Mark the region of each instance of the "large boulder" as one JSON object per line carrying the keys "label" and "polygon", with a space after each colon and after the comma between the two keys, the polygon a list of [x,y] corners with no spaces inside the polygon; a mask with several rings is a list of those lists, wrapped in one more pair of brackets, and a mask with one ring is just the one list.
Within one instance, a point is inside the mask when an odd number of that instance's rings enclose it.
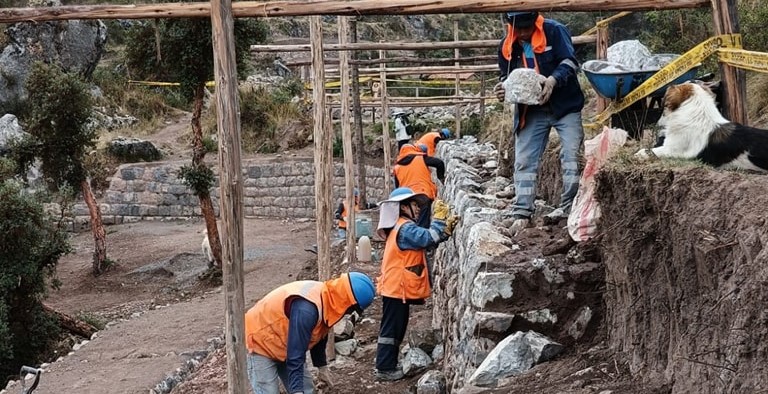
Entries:
{"label": "large boulder", "polygon": [[[99,20],[72,20],[70,21],[55,21],[35,23],[23,22],[12,25],[6,29],[7,43],[0,51],[0,109],[0,113],[7,112],[26,98],[25,84],[29,74],[31,64],[35,61],[43,61],[60,65],[66,71],[79,73],[89,78],[103,54],[107,38],[107,27]],[[58,0],[48,0],[43,4],[29,4],[33,5],[52,6],[61,5]]]}
{"label": "large boulder", "polygon": [[10,149],[10,145],[19,140],[23,139],[27,133],[23,131],[22,127],[19,124],[15,115],[9,114],[5,114],[0,120],[0,156],[6,154]]}

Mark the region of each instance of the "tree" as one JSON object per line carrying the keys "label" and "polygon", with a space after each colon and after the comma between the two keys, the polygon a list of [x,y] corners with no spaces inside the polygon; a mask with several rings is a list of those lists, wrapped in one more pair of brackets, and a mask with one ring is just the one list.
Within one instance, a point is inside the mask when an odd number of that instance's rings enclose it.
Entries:
{"label": "tree", "polygon": [[[55,320],[46,314],[41,301],[46,291],[46,279],[51,279],[55,285],[55,267],[59,258],[70,251],[66,234],[57,227],[57,223],[44,212],[39,193],[31,194],[23,191],[20,183],[9,179],[7,171],[0,171],[0,374],[3,378],[17,374],[21,365],[25,363],[36,364],[57,336],[58,330]],[[0,168],[10,168],[11,164],[0,158]],[[5,379],[1,379],[0,387],[5,387]]]}
{"label": "tree", "polygon": [[23,150],[21,167],[24,172],[36,157],[42,161],[41,170],[47,180],[50,190],[57,191],[66,186],[79,189],[89,210],[91,228],[95,244],[92,263],[94,276],[101,274],[106,267],[107,261],[106,237],[99,206],[92,191],[84,163],[85,155],[95,146],[97,137],[96,130],[87,126],[91,112],[92,102],[88,87],[77,74],[63,72],[59,66],[36,62],[32,67],[26,86],[28,93],[27,104],[28,114],[25,120],[27,132],[32,136],[19,148]]}
{"label": "tree", "polygon": [[[194,19],[168,19],[160,21],[156,27],[162,37],[159,42],[160,50],[156,50],[155,27],[149,24],[137,25],[129,35],[126,54],[128,66],[132,73],[145,77],[166,78],[180,83],[182,92],[186,98],[192,100],[192,118],[193,144],[192,164],[182,168],[179,174],[200,200],[201,211],[205,221],[210,244],[217,266],[221,266],[221,247],[210,190],[214,183],[215,178],[211,170],[204,162],[206,151],[203,144],[201,118],[206,82],[213,79],[214,66],[211,21],[207,17]],[[267,28],[261,22],[238,19],[234,23],[238,69],[240,73],[245,73],[250,45],[265,41]],[[162,59],[157,58],[161,52]]]}

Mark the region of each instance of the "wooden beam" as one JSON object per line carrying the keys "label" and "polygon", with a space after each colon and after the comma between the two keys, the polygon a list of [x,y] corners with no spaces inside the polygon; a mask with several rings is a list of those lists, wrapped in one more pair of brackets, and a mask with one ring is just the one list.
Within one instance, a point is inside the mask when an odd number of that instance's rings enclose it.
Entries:
{"label": "wooden beam", "polygon": [[325,102],[322,27],[321,17],[314,16],[310,18],[310,35],[312,42],[313,99],[314,135],[315,205],[316,209],[317,259],[319,280],[324,281],[330,279],[331,275],[330,256],[330,234],[332,230],[332,202],[332,147],[333,131],[328,122],[330,118],[326,113]]}
{"label": "wooden beam", "polygon": [[[347,208],[347,241],[346,248],[348,265],[354,266],[356,258],[356,236],[355,229],[356,212],[354,201],[354,191],[355,185],[354,166],[352,142],[353,137],[351,126],[350,90],[349,59],[349,52],[345,51],[340,53],[341,83],[341,119],[342,145],[344,160],[344,167]],[[342,16],[338,18],[338,35],[340,43],[347,43],[349,35],[349,21],[347,16]]]}
{"label": "wooden beam", "polygon": [[[609,45],[609,30],[607,24],[598,23],[597,29],[596,54],[596,59],[603,60],[607,58],[607,49]],[[608,100],[598,95],[596,97],[596,113],[602,113],[608,105]]]}
{"label": "wooden beam", "polygon": [[[395,101],[389,100],[387,103],[388,106],[397,107],[421,107],[444,106],[452,106],[458,102],[465,105],[473,103],[477,103],[481,101],[478,97],[470,100],[463,100],[459,101],[451,99],[434,100],[426,101],[408,101],[404,100],[400,101]],[[385,104],[379,100],[375,102],[365,102],[361,103],[361,107],[366,108],[379,108]],[[329,107],[334,108],[339,108],[342,103],[336,102],[325,104]]]}
{"label": "wooden beam", "polygon": [[[379,50],[418,50],[447,49],[498,48],[500,40],[496,39],[490,40],[439,41],[431,42],[367,42],[340,44],[331,44],[325,45],[324,50],[329,51],[368,50],[370,51]],[[265,44],[263,45],[251,45],[250,50],[257,52],[305,52],[310,50],[311,44],[296,44],[276,45]],[[576,45],[594,43],[596,39],[596,35],[573,36],[573,44]]]}
{"label": "wooden beam", "polygon": [[[592,11],[644,11],[703,7],[710,5],[709,0],[566,0],[533,0],[529,1],[507,0],[488,0],[480,1],[452,0],[429,1],[419,0],[312,0],[306,1],[295,0],[291,1],[239,1],[233,3],[233,17],[278,17],[324,15],[350,16],[365,15],[406,15],[472,13],[493,13],[509,11],[524,11],[532,9],[544,9],[549,12],[558,11],[587,12]],[[204,2],[195,3],[169,3],[122,5],[72,5],[56,7],[24,8],[7,8],[0,10],[0,23],[33,22],[52,20],[87,19],[133,19],[210,17],[212,4]]]}
{"label": "wooden beam", "polygon": [[[386,63],[381,63],[380,80],[381,86],[380,101],[381,111],[382,133],[382,138],[384,158],[384,186],[385,196],[388,196],[392,189],[393,184],[391,178],[391,167],[392,163],[391,154],[391,147],[389,125],[389,111],[387,87],[387,76]],[[384,50],[379,50],[379,58],[384,59],[386,55]]]}
{"label": "wooden beam", "polygon": [[217,126],[219,132],[220,212],[223,228],[222,247],[222,262],[225,305],[226,350],[227,358],[227,393],[234,394],[245,393],[248,388],[246,366],[244,313],[244,272],[243,267],[244,253],[243,196],[244,196],[241,155],[241,133],[238,83],[234,41],[234,21],[231,8],[231,0],[212,0],[211,5],[212,11],[211,15],[216,99]]}
{"label": "wooden beam", "polygon": [[[414,56],[403,56],[399,57],[393,57],[384,59],[384,63],[388,64],[395,63],[409,63],[432,64],[443,64],[454,63],[456,59],[450,58],[421,58]],[[463,63],[480,61],[485,62],[498,59],[498,55],[486,55],[468,56],[459,58],[459,62]],[[380,59],[363,59],[359,60],[351,59],[349,62],[350,65],[362,65],[369,66],[382,64]],[[310,59],[294,60],[282,61],[288,67],[304,66],[312,64]],[[338,64],[339,58],[324,58],[324,64]]]}
{"label": "wooden beam", "polygon": [[[449,100],[453,102],[470,102],[482,100],[496,100],[496,96],[427,96],[419,97],[401,96],[399,97],[388,97],[387,101],[394,106],[398,103],[403,101],[416,102],[443,100],[441,101]],[[374,102],[379,103],[383,101],[380,98],[366,97],[360,103],[369,103]],[[339,97],[339,94],[328,94],[325,96],[333,98]],[[339,103],[342,101],[333,101],[333,103]]]}
{"label": "wooden beam", "polygon": [[[357,165],[357,181],[360,197],[360,205],[367,208],[367,174],[364,156],[364,145],[365,143],[363,129],[360,95],[360,88],[358,66],[353,63],[351,67],[352,89],[352,98],[354,125],[355,143],[355,157]],[[350,20],[350,41],[353,43],[357,42],[357,20],[353,16]],[[356,59],[357,53],[353,50],[351,53],[352,60]]]}
{"label": "wooden beam", "polygon": [[[731,121],[742,124],[748,124],[748,116],[746,110],[746,82],[745,71],[725,63],[719,62],[719,68],[724,90],[722,107],[725,117]],[[736,33],[740,33],[737,5],[737,0],[711,0],[716,35]]]}
{"label": "wooden beam", "polygon": [[[389,76],[416,75],[417,74],[435,74],[458,73],[470,73],[496,71],[499,69],[497,64],[487,64],[485,65],[477,65],[449,66],[426,66],[404,67],[398,67],[386,68],[387,74]],[[379,75],[384,68],[361,68],[359,72],[361,76],[374,76]],[[325,71],[330,75],[338,74],[339,68],[335,69],[329,69]]]}
{"label": "wooden beam", "polygon": [[[455,124],[455,132],[456,138],[461,138],[461,116],[462,118],[461,105],[456,103],[454,110]],[[454,38],[454,43],[459,41],[459,20],[454,18],[453,22]],[[455,96],[457,97],[461,96],[460,88],[461,80],[458,72],[455,76]],[[454,57],[455,61],[454,66],[458,68],[460,64],[458,60],[460,56],[460,48],[454,48]]]}

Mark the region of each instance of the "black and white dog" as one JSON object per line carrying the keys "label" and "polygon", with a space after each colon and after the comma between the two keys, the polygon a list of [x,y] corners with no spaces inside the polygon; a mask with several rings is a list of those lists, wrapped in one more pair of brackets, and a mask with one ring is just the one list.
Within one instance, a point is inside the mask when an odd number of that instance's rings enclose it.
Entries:
{"label": "black and white dog", "polygon": [[664,137],[663,144],[650,150],[644,149],[637,152],[636,156],[645,158],[654,155],[660,157],[695,159],[712,166],[724,169],[737,169],[768,172],[768,131],[731,122],[722,116],[718,110],[713,93],[708,89],[699,84],[691,82],[668,87],[664,97],[664,112],[658,123],[662,128],[661,133]]}

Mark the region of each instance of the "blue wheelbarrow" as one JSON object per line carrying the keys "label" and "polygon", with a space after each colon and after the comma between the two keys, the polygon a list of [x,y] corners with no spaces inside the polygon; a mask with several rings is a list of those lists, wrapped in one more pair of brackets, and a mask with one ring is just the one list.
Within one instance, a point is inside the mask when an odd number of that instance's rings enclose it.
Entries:
{"label": "blue wheelbarrow", "polygon": [[[612,100],[618,100],[624,97],[656,73],[659,70],[639,71],[595,72],[583,68],[584,73],[591,85],[598,95],[604,98]],[[695,79],[699,67],[696,66],[670,83],[658,89],[649,95],[652,97],[659,97],[663,96],[668,86],[678,84]]]}
{"label": "blue wheelbarrow", "polygon": [[[602,64],[587,62],[583,65],[582,70],[593,88],[598,95],[606,99],[617,101],[623,98],[655,74],[659,69],[651,69],[639,71],[628,71],[622,67],[603,62]],[[656,123],[661,116],[663,109],[663,96],[670,85],[678,84],[695,79],[700,65],[697,65],[670,83],[660,88],[621,111],[611,116],[612,126],[626,130],[632,138],[639,138],[648,123]],[[679,55],[670,54],[655,55],[659,63],[659,68],[673,60]]]}

